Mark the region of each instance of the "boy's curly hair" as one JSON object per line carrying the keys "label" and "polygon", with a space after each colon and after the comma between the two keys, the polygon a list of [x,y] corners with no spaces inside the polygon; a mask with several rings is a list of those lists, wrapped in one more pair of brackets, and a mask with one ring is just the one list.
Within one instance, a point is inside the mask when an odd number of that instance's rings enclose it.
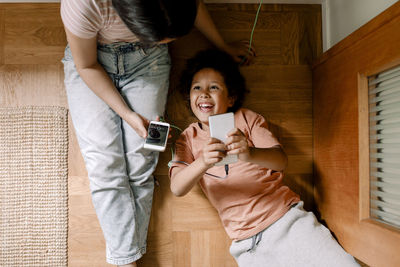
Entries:
{"label": "boy's curly hair", "polygon": [[196,73],[205,68],[210,68],[220,73],[223,78],[228,91],[228,96],[233,97],[235,100],[234,105],[228,109],[228,112],[236,112],[242,105],[244,101],[245,95],[248,91],[245,84],[245,80],[239,70],[239,65],[228,53],[215,49],[207,49],[199,52],[192,58],[187,61],[185,70],[183,71],[180,82],[179,90],[188,102],[190,108],[190,91],[193,78]]}

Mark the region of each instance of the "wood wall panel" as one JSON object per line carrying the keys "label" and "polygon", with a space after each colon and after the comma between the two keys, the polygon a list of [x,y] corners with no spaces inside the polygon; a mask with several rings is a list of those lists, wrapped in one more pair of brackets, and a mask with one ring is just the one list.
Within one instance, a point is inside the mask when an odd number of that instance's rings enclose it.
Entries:
{"label": "wood wall panel", "polygon": [[[223,20],[215,20],[215,23],[218,29],[222,31],[225,30],[230,30],[234,29],[239,31],[243,30],[247,32],[253,27],[255,13],[254,12],[255,10],[248,11],[244,11],[240,8],[232,9],[226,12]],[[257,25],[257,29],[259,32],[266,31],[279,31],[281,26],[281,14],[274,12],[263,12],[263,15],[258,18]],[[210,15],[214,17],[218,17],[222,10],[216,7],[210,10]]]}
{"label": "wood wall panel", "polygon": [[[276,135],[287,151],[290,161],[285,180],[303,199],[309,209],[313,207],[312,180],[312,150],[311,71],[306,59],[315,59],[321,49],[320,23],[311,23],[320,20],[320,5],[284,5],[272,4],[262,6],[254,36],[254,42],[258,56],[252,66],[241,68],[251,92],[245,102],[245,107],[250,107],[265,116],[270,122],[271,131]],[[59,4],[0,4],[0,106],[53,105],[67,107],[67,100],[63,83],[63,68],[61,61],[66,41],[59,15]],[[159,185],[155,187],[152,215],[149,227],[147,254],[139,261],[140,266],[162,267],[219,266],[237,266],[228,251],[230,243],[216,212],[197,186],[184,198],[176,198],[170,193],[167,163],[171,157],[169,151],[161,154],[159,164],[155,173]],[[105,243],[92,205],[87,174],[79,149],[71,120],[69,122],[69,266],[112,266],[105,263]],[[170,48],[173,64],[169,100],[166,114],[169,121],[183,128],[195,120],[185,106],[185,101],[176,91],[177,80],[186,60],[200,50],[212,46],[197,30],[193,30],[190,34],[174,42]],[[248,40],[258,6],[254,4],[211,4],[207,7],[226,41]],[[180,133],[174,132],[175,138]]]}
{"label": "wood wall panel", "polygon": [[[253,38],[254,42],[253,44],[257,51],[257,65],[261,66],[265,66],[278,65],[283,64],[281,53],[280,31],[271,30],[273,31],[254,31]],[[220,32],[225,39],[233,41],[238,40],[248,40],[250,35],[249,32],[243,31],[229,30],[224,30]]]}
{"label": "wood wall panel", "polygon": [[400,232],[366,220],[360,220],[359,191],[359,127],[358,116],[359,108],[358,95],[360,76],[369,76],[392,66],[400,64],[400,53],[398,47],[400,40],[400,3],[397,3],[329,50],[315,64],[313,70],[313,104],[314,124],[313,128],[314,144],[314,155],[315,197],[317,206],[322,218],[337,237],[342,246],[350,253],[371,266],[400,266]]}
{"label": "wood wall panel", "polygon": [[298,47],[299,41],[299,23],[298,13],[290,12],[282,14],[282,20],[281,43],[281,52],[283,59],[283,63],[287,65],[292,64],[299,64],[299,45]]}

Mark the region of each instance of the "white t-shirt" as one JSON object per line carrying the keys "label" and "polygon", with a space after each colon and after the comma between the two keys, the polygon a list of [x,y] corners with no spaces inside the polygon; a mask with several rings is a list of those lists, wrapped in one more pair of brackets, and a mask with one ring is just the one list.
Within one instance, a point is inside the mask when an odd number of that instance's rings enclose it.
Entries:
{"label": "white t-shirt", "polygon": [[106,44],[117,42],[137,42],[138,38],[131,32],[121,19],[115,10],[112,5],[112,0],[61,0],[61,17],[65,27],[72,33],[78,37],[88,39],[97,36],[97,40],[99,43]]}

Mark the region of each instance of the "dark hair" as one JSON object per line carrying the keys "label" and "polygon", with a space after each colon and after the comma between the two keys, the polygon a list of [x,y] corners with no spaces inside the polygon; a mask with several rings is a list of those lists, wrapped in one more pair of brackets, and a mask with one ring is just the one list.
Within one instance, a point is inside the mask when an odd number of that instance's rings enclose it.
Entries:
{"label": "dark hair", "polygon": [[228,109],[228,112],[235,112],[240,108],[241,108],[244,101],[245,95],[248,91],[245,84],[245,80],[239,70],[239,64],[228,54],[220,50],[214,49],[208,49],[198,53],[192,58],[187,61],[185,69],[182,74],[179,88],[184,97],[189,101],[189,107],[190,105],[190,91],[193,78],[196,73],[203,69],[210,68],[220,73],[224,79],[224,82],[228,90],[228,96],[233,97],[235,101],[233,106]]}
{"label": "dark hair", "polygon": [[154,44],[166,38],[176,38],[187,34],[193,26],[197,12],[197,7],[196,0],[112,0],[113,7],[126,25],[139,39],[143,44]]}

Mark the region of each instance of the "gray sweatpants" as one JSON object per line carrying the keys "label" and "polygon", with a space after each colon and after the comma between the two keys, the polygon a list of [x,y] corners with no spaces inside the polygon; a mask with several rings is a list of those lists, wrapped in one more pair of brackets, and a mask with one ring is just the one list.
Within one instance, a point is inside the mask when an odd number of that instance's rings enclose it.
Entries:
{"label": "gray sweatpants", "polygon": [[267,266],[276,267],[286,266],[290,267],[315,266],[333,267],[360,266],[350,254],[346,253],[333,237],[328,229],[319,223],[312,212],[306,212],[303,208],[303,202],[299,202],[296,206],[292,207],[283,217],[263,231],[254,236],[244,240],[231,242],[230,252],[240,267],[263,267]]}

